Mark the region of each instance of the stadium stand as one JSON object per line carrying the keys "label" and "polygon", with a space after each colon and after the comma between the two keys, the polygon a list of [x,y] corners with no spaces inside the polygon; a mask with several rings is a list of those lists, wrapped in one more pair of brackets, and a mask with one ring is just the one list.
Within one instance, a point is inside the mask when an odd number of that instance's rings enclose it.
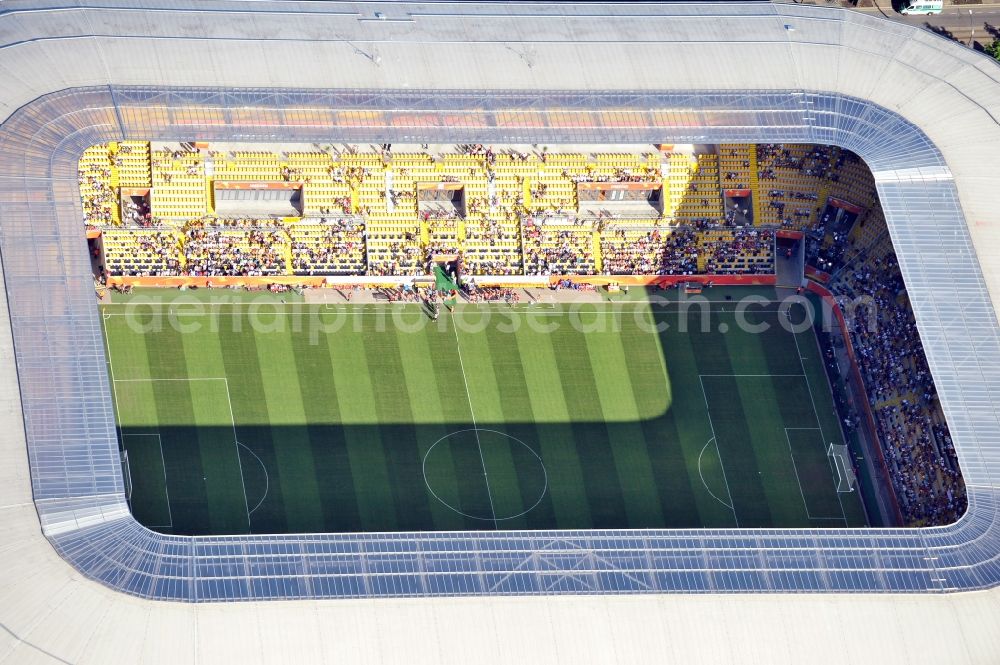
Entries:
{"label": "stadium stand", "polygon": [[284,274],[286,270],[285,258],[288,253],[288,233],[281,227],[265,227],[247,224],[247,220],[218,220],[223,226],[210,226],[199,223],[189,224],[185,229],[183,244],[185,270],[186,274],[197,276],[258,276]]}
{"label": "stadium stand", "polygon": [[[80,189],[88,226],[101,228],[106,274],[122,276],[240,276],[423,275],[433,254],[460,254],[465,272],[474,275],[736,275],[774,272],[775,228],[807,231],[809,263],[833,276],[828,286],[837,296],[871,298],[877,313],[852,319],[852,337],[906,524],[947,524],[964,511],[965,493],[948,430],[937,402],[869,170],[853,152],[825,146],[724,144],[697,152],[629,153],[529,152],[472,145],[457,146],[456,152],[364,152],[357,149],[276,152],[264,150],[202,151],[185,144],[150,149],[149,143],[129,141],[88,148],[79,162]],[[304,217],[275,220],[247,218],[217,219],[210,212],[213,181],[302,183]],[[640,208],[624,214],[603,209],[583,211],[577,188],[582,183],[631,183],[663,183],[662,212]],[[510,293],[481,290],[466,294],[471,300],[510,300]],[[141,192],[150,187],[150,197],[125,197],[118,206],[118,191]],[[588,201],[601,201],[602,194],[588,190]]]}
{"label": "stadium stand", "polygon": [[767,205],[761,206],[762,216],[760,223],[800,228],[809,226],[817,221],[817,211],[818,201],[825,200],[824,189],[837,178],[848,153],[832,147],[791,145],[757,145],[756,152],[761,193],[766,190]]}
{"label": "stadium stand", "polygon": [[[420,275],[430,253],[461,253],[467,270],[474,274],[550,274],[710,272],[762,272],[771,259],[769,236],[739,229],[752,218],[757,227],[808,229],[818,225],[822,201],[836,195],[865,210],[877,199],[869,171],[855,155],[839,149],[815,146],[724,144],[706,152],[614,153],[497,152],[479,145],[458,146],[457,152],[432,155],[427,152],[360,152],[355,148],[278,152],[263,150],[200,151],[187,144],[150,149],[148,142],[131,141],[88,149],[80,163],[80,184],[88,225],[115,226],[124,217],[131,226],[177,225],[212,216],[212,182],[223,181],[300,183],[303,188],[303,220],[285,219],[295,247],[290,272],[299,275],[355,274]],[[662,214],[650,207],[641,213],[581,212],[576,189],[581,183],[643,182],[663,185]],[[752,189],[755,212],[727,209],[727,191]],[[695,229],[694,249],[679,252],[666,240],[679,225]],[[356,214],[357,221],[321,231],[314,220]],[[435,186],[461,189],[460,205],[437,194],[421,202]],[[126,197],[116,206],[117,189],[141,192],[151,185],[149,197]],[[266,274],[282,274],[276,261]],[[107,242],[106,253],[120,246]],[[447,199],[451,209],[438,205]]]}
{"label": "stadium stand", "polygon": [[608,274],[655,274],[660,271],[662,264],[662,255],[665,250],[664,234],[671,234],[672,229],[662,229],[657,225],[651,225],[647,222],[631,223],[623,223],[616,220],[605,225],[601,231],[601,250],[603,273]]}
{"label": "stadium stand", "polygon": [[111,161],[107,144],[88,147],[81,157],[78,167],[80,191],[86,224],[96,226],[114,224],[117,220],[113,213],[115,207],[114,181],[112,177]]}
{"label": "stadium stand", "polygon": [[183,274],[182,267],[182,255],[180,251],[180,238],[173,228],[133,228],[123,227],[106,229],[103,234],[105,253],[105,269],[108,274],[134,276],[174,276]]}
{"label": "stadium stand", "polygon": [[[282,222],[290,235],[281,242],[288,261],[247,268],[265,274],[326,275],[416,275],[424,273],[426,259],[433,253],[459,253],[470,274],[646,274],[767,272],[772,256],[769,234],[740,229],[752,221],[757,227],[816,228],[823,200],[836,195],[866,210],[876,198],[869,171],[853,153],[820,146],[725,144],[695,152],[548,152],[461,145],[452,153],[361,151],[355,146],[281,152],[255,149],[202,150],[188,144],[150,146],[147,142],[129,141],[90,148],[80,162],[81,193],[89,226],[112,227],[125,219],[130,226],[174,225],[180,228],[193,220],[213,220],[213,182],[291,182],[302,185],[302,219],[288,218]],[[583,183],[662,183],[662,201],[654,206],[631,207],[625,212],[600,208],[601,192],[588,190],[588,208],[584,210],[576,189]],[[751,189],[754,209],[751,215],[745,198],[730,205],[728,193]],[[671,244],[690,235],[678,228],[693,228],[691,248]],[[271,224],[249,218],[244,223],[249,227]],[[250,246],[243,241],[228,245],[242,252]],[[117,252],[121,245],[107,242],[105,252]],[[112,271],[127,261],[108,260]],[[245,255],[229,265],[242,266]]]}
{"label": "stadium stand", "polygon": [[736,189],[742,189],[751,188],[753,181],[753,154],[754,146],[746,144],[722,144],[718,146],[719,156],[719,166],[721,183],[725,188]]}
{"label": "stadium stand", "polygon": [[862,373],[895,493],[906,525],[927,526],[953,523],[966,510],[966,493],[949,431],[940,406],[893,249],[876,199],[866,225],[815,248],[812,253],[834,272],[830,287],[834,292],[856,304],[849,319],[852,344]]}
{"label": "stadium stand", "polygon": [[467,272],[477,275],[507,275],[522,274],[523,264],[521,249],[521,237],[519,225],[505,217],[501,218],[479,214],[478,219],[466,220],[463,257],[463,264]]}
{"label": "stadium stand", "polygon": [[593,251],[594,228],[592,224],[574,218],[558,216],[546,217],[528,216],[522,219],[522,231],[525,250],[525,275],[586,275],[595,273],[595,263]]}
{"label": "stadium stand", "polygon": [[166,149],[152,152],[151,159],[152,186],[151,195],[151,207],[155,217],[176,220],[186,220],[202,218],[208,211],[208,182],[206,178],[204,157],[197,152],[178,150],[171,151]]}
{"label": "stadium stand", "polygon": [[677,218],[681,222],[693,222],[705,219],[721,220],[723,216],[722,200],[719,195],[719,178],[718,155],[704,153],[692,156],[684,154],[670,154],[669,159],[668,198],[670,202],[664,216]]}
{"label": "stadium stand", "polygon": [[148,142],[140,141],[123,141],[116,144],[111,144],[109,152],[118,175],[118,185],[123,188],[142,188],[151,186],[150,155],[150,146]]}
{"label": "stadium stand", "polygon": [[[421,275],[425,260],[433,253],[459,253],[471,274],[573,274],[696,271],[708,266],[704,248],[695,268],[687,267],[663,241],[671,224],[696,224],[703,232],[733,224],[723,216],[717,154],[524,152],[512,148],[500,153],[481,145],[457,146],[457,151],[432,156],[427,152],[362,152],[350,145],[338,153],[332,149],[279,152],[264,150],[199,150],[188,144],[151,147],[148,143],[134,141],[94,148],[81,159],[81,191],[87,206],[88,223],[99,226],[117,225],[122,214],[132,226],[166,224],[181,227],[194,220],[213,220],[213,182],[294,182],[303,185],[303,220],[286,218],[289,275]],[[582,183],[636,183],[664,184],[662,214],[652,207],[623,214],[608,211],[582,212],[576,188]],[[697,243],[720,255],[733,252],[734,234],[716,234]],[[761,270],[768,257],[764,252],[719,268]],[[356,221],[321,230],[315,220],[356,214]],[[125,197],[120,208],[114,204],[116,188],[140,191],[151,186],[148,197]],[[738,168],[750,147],[737,145],[726,163]],[[273,260],[266,267],[251,265],[245,269],[283,275],[280,261]],[[244,266],[243,254],[222,265],[214,255],[215,272],[225,265]],[[220,244],[242,252],[250,245],[235,241]],[[116,252],[121,246],[109,241],[104,252]],[[248,228],[271,223],[245,219]],[[608,268],[601,268],[602,253],[609,257]],[[123,261],[110,260],[108,266],[126,265]]]}
{"label": "stadium stand", "polygon": [[292,267],[294,275],[357,275],[364,274],[366,266],[365,251],[365,225],[360,219],[354,218],[309,218],[288,225],[287,229],[290,238]]}
{"label": "stadium stand", "polygon": [[769,273],[773,271],[774,232],[770,229],[738,228],[730,229],[706,230],[698,234],[699,272],[710,274],[746,274]]}

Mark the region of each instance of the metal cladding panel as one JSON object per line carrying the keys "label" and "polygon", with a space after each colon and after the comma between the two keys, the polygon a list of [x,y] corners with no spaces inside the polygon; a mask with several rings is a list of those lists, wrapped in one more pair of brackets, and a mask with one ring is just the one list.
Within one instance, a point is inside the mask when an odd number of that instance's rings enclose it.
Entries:
{"label": "metal cladding panel", "polygon": [[[113,87],[67,91],[38,100],[0,127],[3,196],[16,198],[19,183],[44,194],[74,180],[75,159],[87,144],[119,137],[159,139],[189,136],[194,127],[202,140],[226,139],[236,130],[227,123],[231,107],[252,119],[254,108],[292,114],[300,108],[333,109],[358,119],[335,128],[338,141],[394,137],[400,132],[429,143],[470,139],[499,142],[516,132],[547,140],[646,142],[654,140],[789,142],[824,137],[858,151],[872,166],[906,280],[970,490],[970,514],[954,526],[927,530],[735,530],[352,534],[204,537],[163,536],[145,529],[125,513],[99,315],[92,302],[77,202],[68,194],[43,196],[27,210],[0,209],[0,246],[24,250],[4,253],[4,263],[36,502],[43,528],[56,548],[86,575],[132,595],[193,601],[331,597],[502,594],[702,592],[877,591],[913,592],[995,586],[996,498],[991,485],[997,458],[983,453],[1000,449],[992,398],[1000,379],[1000,339],[995,316],[976,264],[951,177],[937,150],[915,126],[890,112],[862,100],[829,94],[781,92],[735,95],[721,91],[659,93],[526,91],[481,92],[385,91],[375,96],[358,91],[224,90]],[[394,109],[475,110],[494,120],[487,128],[393,128]],[[605,126],[560,126],[549,108],[578,108],[601,114]],[[331,137],[330,127],[285,125],[279,130],[288,142]],[[662,110],[660,118],[695,108],[698,124],[654,127],[652,109]],[[962,302],[937,297],[942,279],[962,290]],[[274,134],[274,126],[239,125],[240,136]],[[509,119],[532,118],[537,127],[505,128],[496,118]],[[967,259],[960,263],[930,260],[942,252]],[[44,282],[50,298],[31,297]],[[15,180],[25,168],[38,180]],[[616,114],[632,111],[628,122],[616,123]],[[637,110],[648,122],[634,123]]]}
{"label": "metal cladding panel", "polygon": [[[0,240],[33,494],[42,528],[61,555],[87,576],[136,597],[190,601],[430,595],[498,595],[695,592],[942,591],[993,587],[999,584],[1000,423],[993,407],[1000,389],[1000,333],[988,288],[997,289],[996,233],[988,220],[1000,206],[987,166],[999,143],[1000,69],[980,56],[903,25],[821,7],[764,3],[567,5],[550,3],[318,3],[143,1],[55,2],[13,0],[0,13],[0,81],[5,91],[0,130]],[[229,109],[254,122],[254,108],[282,115],[281,128],[240,120],[239,140],[418,142],[812,142],[836,144],[859,153],[872,169],[927,354],[969,488],[969,511],[958,524],[925,530],[778,530],[340,534],[187,538],[152,533],[126,515],[101,330],[93,298],[76,185],[76,160],[86,145],[119,138],[223,140],[236,135]],[[448,114],[452,122],[427,128],[393,124],[396,111]],[[570,108],[593,114],[593,126],[565,125],[547,110]],[[466,126],[459,118],[471,110],[489,119],[485,127]],[[302,121],[316,111],[337,111],[338,123]]]}

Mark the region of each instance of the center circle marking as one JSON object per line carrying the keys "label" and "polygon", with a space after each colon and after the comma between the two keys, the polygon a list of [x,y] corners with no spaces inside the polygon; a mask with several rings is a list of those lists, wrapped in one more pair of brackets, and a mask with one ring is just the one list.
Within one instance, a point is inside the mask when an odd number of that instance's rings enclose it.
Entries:
{"label": "center circle marking", "polygon": [[[422,473],[425,484],[428,490],[436,500],[454,512],[468,518],[490,522],[511,520],[523,516],[539,505],[547,491],[547,472],[540,456],[529,446],[521,440],[504,432],[486,428],[468,428],[454,431],[440,438],[432,444],[425,454],[422,463]],[[525,448],[537,461],[542,473],[543,483],[537,498],[531,506],[516,514],[488,516],[470,514],[453,505],[441,497],[435,490],[427,475],[428,460],[437,446],[452,437],[472,432],[479,437],[478,445],[482,447],[484,437],[479,436],[483,433],[503,437]],[[488,482],[488,470],[484,477],[484,482]]]}

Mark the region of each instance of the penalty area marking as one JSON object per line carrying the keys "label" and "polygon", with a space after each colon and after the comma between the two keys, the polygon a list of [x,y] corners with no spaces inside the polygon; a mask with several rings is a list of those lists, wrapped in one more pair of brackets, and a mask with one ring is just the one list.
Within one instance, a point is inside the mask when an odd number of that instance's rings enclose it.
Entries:
{"label": "penalty area marking", "polygon": [[[699,381],[703,395],[706,409],[706,414],[709,422],[712,435],[711,440],[714,440],[719,461],[728,494],[730,501],[729,506],[733,513],[737,528],[739,528],[739,523],[737,514],[735,510],[733,498],[722,458],[711,415],[708,399],[703,380],[703,376],[714,376],[712,375],[703,375],[699,374]],[[699,473],[700,471],[700,456],[699,458]]]}
{"label": "penalty area marking", "polygon": [[[821,434],[821,438],[825,441],[825,433],[822,428],[822,422],[820,418],[808,375],[807,375],[803,357],[798,341],[798,335],[791,331],[786,331],[792,335],[800,367],[802,370],[815,419]],[[841,499],[838,485],[836,494],[841,513],[845,526],[849,526],[849,521],[846,516],[846,512]],[[822,358],[822,350],[817,336],[813,334],[816,349],[818,353],[818,357]],[[828,464],[835,465],[827,455]],[[843,433],[839,432],[841,440],[843,440]],[[831,478],[832,480],[833,471],[837,469],[831,469]],[[835,416],[839,419],[839,417],[835,412]]]}
{"label": "penalty area marking", "polygon": [[[706,490],[714,499],[724,506],[734,511],[733,505],[720,498],[710,489],[702,471],[702,460],[705,450],[716,441],[714,436],[712,436],[701,450],[698,457],[697,464],[699,475]],[[718,453],[718,449],[716,445],[717,455]]]}
{"label": "penalty area marking", "polygon": [[[245,445],[238,440],[232,403],[227,377],[198,377],[176,378],[150,378],[116,379],[111,374],[113,384],[122,383],[142,382],[199,381],[222,381],[224,385],[231,422],[238,465],[241,478],[241,483],[248,525],[248,531],[252,533],[251,515],[263,502],[269,490],[269,476],[262,460]],[[266,486],[264,495],[253,510],[250,509],[246,491],[245,480],[240,452],[240,446],[249,451],[258,461],[264,469]],[[113,390],[115,397],[117,407],[117,391]],[[110,346],[109,348],[109,365],[110,363]]]}
{"label": "penalty area marking", "polygon": [[[154,436],[157,438],[161,461],[161,466],[163,473],[165,495],[168,512],[168,518],[170,523],[165,525],[144,525],[151,529],[162,528],[173,528],[172,513],[170,505],[170,501],[168,485],[166,474],[165,459],[162,444],[162,439],[160,433],[145,433],[135,434],[132,433],[128,434],[122,434],[124,446],[124,437],[150,437]],[[126,455],[129,448],[125,445]]]}
{"label": "penalty area marking", "polygon": [[822,430],[818,427],[784,427],[784,431],[794,472],[808,520],[829,520],[844,521],[845,527],[849,525],[845,516],[841,517],[834,516],[832,517],[818,516],[811,515],[799,475],[795,458],[788,433],[791,430],[800,431],[798,430],[819,432],[822,438]]}
{"label": "penalty area marking", "polygon": [[261,498],[252,510],[251,508],[248,514],[251,515],[262,505],[268,494],[269,490],[269,475],[267,471],[266,466],[257,454],[247,446],[237,440],[237,445],[243,448],[255,458],[263,470],[265,478],[265,490]]}

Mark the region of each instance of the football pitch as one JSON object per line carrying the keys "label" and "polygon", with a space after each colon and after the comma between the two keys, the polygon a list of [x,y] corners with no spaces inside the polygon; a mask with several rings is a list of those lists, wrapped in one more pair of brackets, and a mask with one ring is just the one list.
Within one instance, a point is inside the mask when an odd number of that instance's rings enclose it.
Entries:
{"label": "football pitch", "polygon": [[160,532],[182,534],[730,527],[837,527],[866,525],[859,494],[847,487],[841,459],[829,452],[843,441],[814,330],[782,324],[801,321],[805,308],[758,302],[740,312],[735,300],[703,304],[611,302],[585,304],[462,305],[433,322],[419,304],[333,305],[280,302],[190,303],[167,291],[153,303],[137,299],[101,306],[129,503],[138,521]]}

